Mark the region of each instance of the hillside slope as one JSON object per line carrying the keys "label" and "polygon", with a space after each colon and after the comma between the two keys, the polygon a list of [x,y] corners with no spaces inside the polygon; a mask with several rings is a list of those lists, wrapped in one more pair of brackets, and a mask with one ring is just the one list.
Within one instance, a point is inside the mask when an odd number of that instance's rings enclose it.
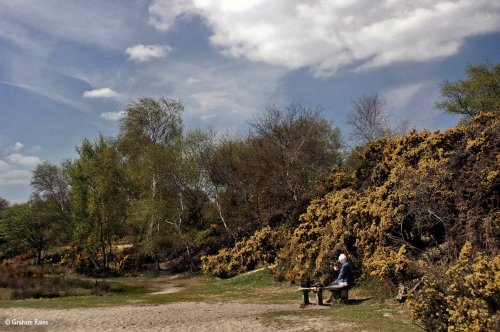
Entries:
{"label": "hillside slope", "polygon": [[[443,321],[428,327],[436,330],[453,322],[453,314],[449,311],[455,300],[469,295],[458,292],[448,305],[445,299],[453,285],[443,277],[439,287],[429,283],[433,275],[473,279],[475,272],[480,272],[479,283],[469,287],[474,299],[483,299],[470,307],[484,308],[487,317],[495,317],[500,293],[500,260],[499,251],[500,229],[499,193],[500,189],[500,120],[495,114],[483,113],[469,123],[442,132],[414,131],[403,137],[377,140],[355,151],[343,167],[337,169],[319,185],[322,195],[311,201],[306,212],[300,218],[298,226],[292,229],[284,227],[264,228],[248,239],[237,244],[234,248],[221,251],[218,255],[203,258],[203,271],[218,276],[231,276],[253,268],[260,263],[273,265],[276,278],[291,280],[305,277],[324,283],[332,279],[333,268],[340,253],[346,253],[353,264],[357,275],[376,277],[395,286],[399,284],[413,285],[420,277],[426,276],[424,290],[439,288],[443,296]],[[427,310],[437,312],[428,299],[420,298],[415,310],[417,318]],[[453,274],[457,269],[463,272]]]}

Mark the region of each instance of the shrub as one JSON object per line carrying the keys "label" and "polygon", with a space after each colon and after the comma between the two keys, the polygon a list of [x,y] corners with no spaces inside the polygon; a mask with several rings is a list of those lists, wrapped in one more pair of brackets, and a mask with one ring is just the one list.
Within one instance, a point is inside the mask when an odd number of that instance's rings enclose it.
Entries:
{"label": "shrub", "polygon": [[425,281],[423,288],[408,302],[412,309],[414,319],[422,321],[425,327],[430,330],[441,331],[498,331],[500,327],[500,315],[498,311],[500,304],[500,256],[496,256],[491,259],[479,252],[473,255],[472,243],[468,242],[463,247],[457,261],[447,269],[445,274],[433,272]]}
{"label": "shrub", "polygon": [[271,227],[266,226],[247,239],[240,241],[231,249],[223,249],[216,255],[202,257],[202,269],[204,273],[223,278],[228,278],[247,271],[254,270],[259,264],[269,265],[275,262],[276,256],[286,240],[288,234],[285,228],[272,229]]}
{"label": "shrub", "polygon": [[402,284],[406,281],[414,279],[418,276],[418,268],[416,267],[417,263],[412,258],[407,256],[407,250],[405,245],[402,245],[397,252],[391,248],[382,247],[378,247],[370,258],[365,260],[364,264],[366,272],[372,276],[376,276],[382,281],[389,281],[394,285]]}

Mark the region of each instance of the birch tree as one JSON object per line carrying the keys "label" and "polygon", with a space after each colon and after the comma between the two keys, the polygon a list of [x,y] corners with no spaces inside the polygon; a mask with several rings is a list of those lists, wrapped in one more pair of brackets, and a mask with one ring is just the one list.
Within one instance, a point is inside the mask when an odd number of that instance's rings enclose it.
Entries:
{"label": "birch tree", "polygon": [[73,217],[76,224],[75,241],[87,251],[96,270],[103,271],[109,269],[110,257],[114,240],[121,235],[126,214],[128,198],[128,185],[121,157],[111,141],[101,136],[96,142],[92,143],[86,138],[77,150],[79,158],[67,166],[71,181],[71,193],[73,204]]}

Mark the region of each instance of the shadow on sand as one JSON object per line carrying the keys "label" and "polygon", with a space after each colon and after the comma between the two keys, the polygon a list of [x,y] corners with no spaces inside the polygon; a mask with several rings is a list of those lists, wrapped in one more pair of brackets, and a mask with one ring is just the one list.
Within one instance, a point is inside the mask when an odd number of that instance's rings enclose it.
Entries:
{"label": "shadow on sand", "polygon": [[369,297],[365,297],[367,298],[359,298],[353,299],[349,299],[347,304],[352,305],[358,305],[366,301],[372,299]]}

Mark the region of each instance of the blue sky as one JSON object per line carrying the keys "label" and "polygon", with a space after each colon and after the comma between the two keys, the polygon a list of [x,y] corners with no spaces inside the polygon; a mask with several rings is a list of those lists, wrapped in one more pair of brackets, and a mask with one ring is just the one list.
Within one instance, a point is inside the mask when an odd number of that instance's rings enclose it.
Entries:
{"label": "blue sky", "polygon": [[293,102],[323,108],[325,116],[345,133],[349,130],[345,122],[352,98],[376,92],[387,100],[387,112],[393,121],[406,120],[418,129],[444,129],[455,124],[458,118],[435,111],[434,105],[439,99],[439,86],[442,81],[462,79],[466,65],[500,61],[500,1],[482,0],[431,1],[427,0],[388,0],[382,1],[360,0],[273,1],[253,0],[112,0],[86,1],[68,0],[50,1],[0,0],[0,196],[14,203],[29,199],[31,172],[42,160],[59,164],[64,158],[76,158],[75,148],[85,137],[93,139],[101,133],[107,136],[116,136],[120,116],[128,103],[142,96],[163,96],[182,100],[185,106],[184,122],[187,128],[201,127],[245,132],[248,121],[270,104],[284,105]]}

